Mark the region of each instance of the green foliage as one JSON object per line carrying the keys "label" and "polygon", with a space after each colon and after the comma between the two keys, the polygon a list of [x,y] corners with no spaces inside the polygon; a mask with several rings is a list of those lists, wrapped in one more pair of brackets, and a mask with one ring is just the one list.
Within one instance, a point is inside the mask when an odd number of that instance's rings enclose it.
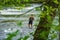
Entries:
{"label": "green foliage", "polygon": [[[43,29],[43,31],[40,32],[40,35],[39,35],[40,39],[44,39],[44,40],[47,40],[47,36],[50,32],[49,32],[50,31],[50,28],[54,29],[55,26],[52,26],[52,21],[53,21],[53,13],[56,9],[56,8],[50,5],[46,4],[42,6],[44,7],[44,10],[41,13],[40,15],[41,22],[40,22],[43,25],[43,28],[46,28],[46,29]],[[53,39],[57,37],[56,34],[53,34],[51,37]],[[47,29],[47,31],[45,31]],[[44,18],[46,18],[44,19]],[[54,2],[55,3],[55,2]],[[43,23],[42,22],[43,22]],[[45,23],[44,22],[45,22]],[[44,23],[44,24],[43,24]]]}
{"label": "green foliage", "polygon": [[19,30],[15,31],[17,32],[9,33],[8,36],[5,40],[12,40],[12,38],[16,36]]}
{"label": "green foliage", "polygon": [[47,40],[47,36],[45,35],[48,35],[49,31],[42,31],[39,36],[39,37],[44,39]]}
{"label": "green foliage", "polygon": [[25,40],[26,40],[30,37],[28,36],[26,36],[22,39]]}
{"label": "green foliage", "polygon": [[49,15],[47,15],[47,21],[51,22],[52,21],[52,17]]}
{"label": "green foliage", "polygon": [[22,38],[17,39],[20,40],[22,40]]}
{"label": "green foliage", "polygon": [[39,24],[34,24],[34,26],[37,26]]}
{"label": "green foliage", "polygon": [[42,12],[41,11],[40,18],[45,18],[46,12],[46,11]]}
{"label": "green foliage", "polygon": [[17,40],[26,40],[30,37],[28,36],[23,37],[25,38],[20,38]]}
{"label": "green foliage", "polygon": [[35,9],[36,11],[40,11],[42,9],[40,7],[36,7]]}
{"label": "green foliage", "polygon": [[22,26],[22,21],[18,21],[16,22],[18,26]]}
{"label": "green foliage", "polygon": [[53,39],[57,37],[57,35],[56,34],[52,34],[51,39]]}
{"label": "green foliage", "polygon": [[54,3],[58,4],[58,0],[52,0]]}
{"label": "green foliage", "polygon": [[52,29],[50,33],[50,36],[51,40],[55,39],[57,37],[57,33],[54,33],[57,31],[54,29]]}
{"label": "green foliage", "polygon": [[55,26],[55,30],[59,30],[60,32],[60,26],[59,24],[56,28]]}
{"label": "green foliage", "polygon": [[24,0],[25,2],[29,2],[29,0]]}
{"label": "green foliage", "polygon": [[[23,9],[26,5],[27,4],[24,4],[20,3],[24,1],[21,0],[0,0],[0,9],[4,8],[4,7],[8,8],[7,7],[21,7],[19,8],[20,10],[22,6]],[[29,0],[24,0],[27,1]]]}
{"label": "green foliage", "polygon": [[0,6],[0,10],[3,10],[3,6]]}

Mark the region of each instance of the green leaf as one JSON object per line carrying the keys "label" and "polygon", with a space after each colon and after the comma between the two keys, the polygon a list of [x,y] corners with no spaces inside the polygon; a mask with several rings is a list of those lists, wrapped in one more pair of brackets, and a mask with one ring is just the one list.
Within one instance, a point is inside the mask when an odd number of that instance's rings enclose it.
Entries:
{"label": "green leaf", "polygon": [[30,37],[28,36],[26,36],[22,39],[25,40],[26,40]]}
{"label": "green leaf", "polygon": [[53,0],[54,3],[58,4],[58,0]]}

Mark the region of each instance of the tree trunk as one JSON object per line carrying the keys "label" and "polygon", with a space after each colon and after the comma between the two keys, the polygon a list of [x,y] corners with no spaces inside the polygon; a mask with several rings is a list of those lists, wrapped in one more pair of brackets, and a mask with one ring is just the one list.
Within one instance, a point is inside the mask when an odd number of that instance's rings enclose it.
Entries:
{"label": "tree trunk", "polygon": [[[49,26],[50,27],[44,26],[49,24],[50,25],[48,20],[47,22],[47,17],[49,17],[45,15],[43,19],[43,17],[39,18],[41,19],[38,25],[34,35],[34,39],[32,40],[47,40],[48,38],[48,37],[50,30],[51,27]],[[52,14],[54,15],[50,15],[52,20],[51,22],[51,24],[54,18],[56,13],[55,14],[55,10]],[[42,37],[41,35],[42,33]]]}

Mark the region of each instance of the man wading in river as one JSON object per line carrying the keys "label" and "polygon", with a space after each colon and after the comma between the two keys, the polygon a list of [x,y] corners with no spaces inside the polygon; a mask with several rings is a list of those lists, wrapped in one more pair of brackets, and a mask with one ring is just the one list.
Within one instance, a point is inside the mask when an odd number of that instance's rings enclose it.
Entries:
{"label": "man wading in river", "polygon": [[31,27],[32,29],[32,26],[34,18],[32,13],[29,19],[29,25],[28,23],[30,29]]}

